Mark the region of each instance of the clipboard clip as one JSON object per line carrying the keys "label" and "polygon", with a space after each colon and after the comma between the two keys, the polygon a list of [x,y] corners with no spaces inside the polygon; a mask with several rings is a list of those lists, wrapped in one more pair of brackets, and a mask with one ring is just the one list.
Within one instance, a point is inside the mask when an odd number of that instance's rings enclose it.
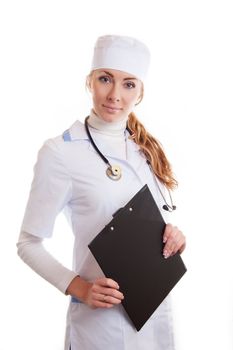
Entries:
{"label": "clipboard clip", "polygon": [[113,216],[113,218],[120,213],[123,209],[128,209],[131,213],[133,210],[132,206],[131,206],[127,208],[126,207],[122,207],[117,210],[112,216]]}
{"label": "clipboard clip", "polygon": [[118,214],[122,211],[120,210],[123,210],[123,207],[120,207],[117,211],[112,214],[113,219],[117,214]]}

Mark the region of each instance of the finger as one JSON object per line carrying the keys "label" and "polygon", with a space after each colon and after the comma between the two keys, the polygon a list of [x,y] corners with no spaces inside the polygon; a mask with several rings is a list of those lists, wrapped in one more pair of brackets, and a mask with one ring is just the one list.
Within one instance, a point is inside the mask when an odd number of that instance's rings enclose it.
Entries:
{"label": "finger", "polygon": [[171,232],[170,233],[166,243],[163,250],[163,254],[165,258],[169,257],[170,255],[175,253],[177,252],[179,247],[180,247],[179,241],[182,239],[182,235],[180,231],[179,231],[177,227],[173,227]]}
{"label": "finger", "polygon": [[163,250],[163,254],[165,258],[168,258],[175,250],[176,244],[174,243],[172,244],[171,244],[166,248]]}
{"label": "finger", "polygon": [[173,237],[168,241],[164,248],[164,255],[167,259],[168,256],[175,255],[179,250],[179,253],[185,243],[185,238],[181,231],[178,230],[172,234]]}
{"label": "finger", "polygon": [[179,250],[183,243],[183,241],[182,236],[179,241],[178,240],[172,249],[170,253],[170,256],[175,255]]}
{"label": "finger", "polygon": [[110,295],[95,293],[93,293],[92,298],[92,299],[97,301],[104,302],[112,304],[117,304],[122,303],[120,302],[124,299],[123,295],[119,298],[120,297],[115,297]]}
{"label": "finger", "polygon": [[[100,294],[96,294],[98,295],[93,295],[93,304],[98,307],[109,307],[111,305],[116,305],[121,303],[121,300],[108,295]],[[108,305],[103,305],[106,304]]]}
{"label": "finger", "polygon": [[117,282],[109,278],[104,278],[106,277],[102,278],[101,278],[95,281],[95,284],[97,284],[101,286],[113,288],[118,289],[120,288]]}
{"label": "finger", "polygon": [[119,299],[121,299],[123,298],[123,294],[119,291],[119,285],[114,280],[107,278],[101,278],[103,279],[98,279],[93,285],[92,290],[97,293],[109,295],[115,297]]}
{"label": "finger", "polygon": [[181,253],[185,248],[185,238],[186,237],[182,236],[181,237],[177,244],[177,252]]}
{"label": "finger", "polygon": [[163,236],[163,242],[166,243],[171,232],[172,232],[173,226],[169,223],[167,224],[166,224]]}
{"label": "finger", "polygon": [[122,300],[124,298],[123,293],[115,289],[103,287],[101,287],[97,285],[93,285],[92,289],[94,293],[102,295],[106,295],[114,297],[114,298]]}
{"label": "finger", "polygon": [[120,304],[122,300],[108,295],[104,295],[102,301],[103,302],[115,305],[118,304]]}
{"label": "finger", "polygon": [[166,255],[170,255],[174,250],[176,248],[179,237],[178,234],[178,230],[173,230],[170,234],[170,235],[167,240],[166,244],[164,246],[163,253]]}
{"label": "finger", "polygon": [[92,295],[88,304],[92,309],[101,308],[109,308],[113,306],[118,303],[114,300],[114,301],[115,302],[111,303],[107,300],[107,296],[102,294],[92,293]]}
{"label": "finger", "polygon": [[186,242],[184,242],[182,246],[179,248],[179,252],[180,254],[185,250],[186,246]]}

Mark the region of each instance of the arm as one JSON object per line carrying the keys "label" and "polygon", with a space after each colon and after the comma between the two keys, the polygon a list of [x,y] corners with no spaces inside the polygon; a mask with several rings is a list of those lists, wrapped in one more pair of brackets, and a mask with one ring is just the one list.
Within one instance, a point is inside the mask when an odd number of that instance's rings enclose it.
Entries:
{"label": "arm", "polygon": [[28,200],[25,212],[20,235],[17,243],[18,253],[22,260],[41,276],[56,287],[64,294],[71,280],[78,274],[65,267],[60,263],[44,248],[43,241],[44,237],[51,237],[56,217],[69,201],[72,196],[72,184],[70,175],[64,163],[64,158],[59,143],[52,140],[47,140],[38,153],[37,161],[34,167],[34,175]]}
{"label": "arm", "polygon": [[106,278],[100,279],[91,283],[88,282],[79,277],[76,273],[66,268],[53,257],[43,246],[43,238],[52,236],[53,228],[56,216],[62,210],[72,197],[72,181],[68,170],[65,165],[62,152],[57,144],[52,140],[48,140],[41,149],[39,153],[37,162],[34,168],[34,176],[22,226],[22,230],[17,244],[18,250],[18,254],[26,264],[28,264],[32,269],[62,292],[76,297],[91,307],[110,307],[120,302],[122,298],[122,294],[118,291],[116,282]]}
{"label": "arm", "polygon": [[78,274],[74,272],[64,266],[55,259],[45,248],[43,244],[43,239],[35,236],[23,231],[21,231],[17,245],[18,250],[18,254],[23,261],[28,265],[37,273],[46,280],[57,288],[63,293],[65,293],[67,288],[70,283]]}
{"label": "arm", "polygon": [[22,231],[20,234],[17,245],[18,249],[18,254],[22,260],[43,278],[57,288],[63,293],[73,296],[85,303],[92,308],[102,307],[103,308],[108,308],[112,307],[116,304],[119,304],[123,298],[122,293],[118,291],[119,287],[115,281],[107,278],[102,278],[97,280],[92,283],[86,281],[79,276],[75,272],[70,270],[57,261],[43,246],[43,239]]}

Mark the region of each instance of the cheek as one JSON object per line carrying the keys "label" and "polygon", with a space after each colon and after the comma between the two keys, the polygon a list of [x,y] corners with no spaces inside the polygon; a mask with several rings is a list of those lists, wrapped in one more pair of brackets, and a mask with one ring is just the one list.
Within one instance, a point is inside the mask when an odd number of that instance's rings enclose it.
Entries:
{"label": "cheek", "polygon": [[138,101],[140,97],[141,93],[141,88],[137,86],[136,88],[131,90],[129,95],[128,96],[128,101],[130,105],[134,106]]}
{"label": "cheek", "polygon": [[101,98],[100,99],[100,94],[95,91],[92,92],[92,97],[93,103],[96,103],[94,104],[98,103],[98,102]]}
{"label": "cheek", "polygon": [[130,96],[128,96],[127,100],[127,104],[132,107],[133,106],[138,102],[139,96],[138,94],[134,94]]}
{"label": "cheek", "polygon": [[104,90],[100,87],[96,88],[98,87],[93,86],[92,95],[93,101],[96,101],[97,102],[104,98],[105,94]]}

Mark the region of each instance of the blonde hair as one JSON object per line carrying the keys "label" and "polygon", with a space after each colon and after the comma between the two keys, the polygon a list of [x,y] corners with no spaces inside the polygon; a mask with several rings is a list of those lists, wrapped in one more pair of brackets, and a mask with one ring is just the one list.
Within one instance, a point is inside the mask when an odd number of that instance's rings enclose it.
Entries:
{"label": "blonde hair", "polygon": [[[177,187],[178,183],[173,174],[171,166],[163,150],[162,146],[158,140],[156,139],[149,133],[147,131],[143,125],[138,119],[133,111],[129,115],[127,125],[131,135],[130,138],[140,147],[141,151],[145,156],[149,163],[154,173],[158,178],[167,188],[171,190]],[[91,71],[86,80],[86,88],[90,87],[91,80],[93,76],[94,71]],[[144,92],[144,87],[142,82],[142,89],[138,104],[142,101]]]}

